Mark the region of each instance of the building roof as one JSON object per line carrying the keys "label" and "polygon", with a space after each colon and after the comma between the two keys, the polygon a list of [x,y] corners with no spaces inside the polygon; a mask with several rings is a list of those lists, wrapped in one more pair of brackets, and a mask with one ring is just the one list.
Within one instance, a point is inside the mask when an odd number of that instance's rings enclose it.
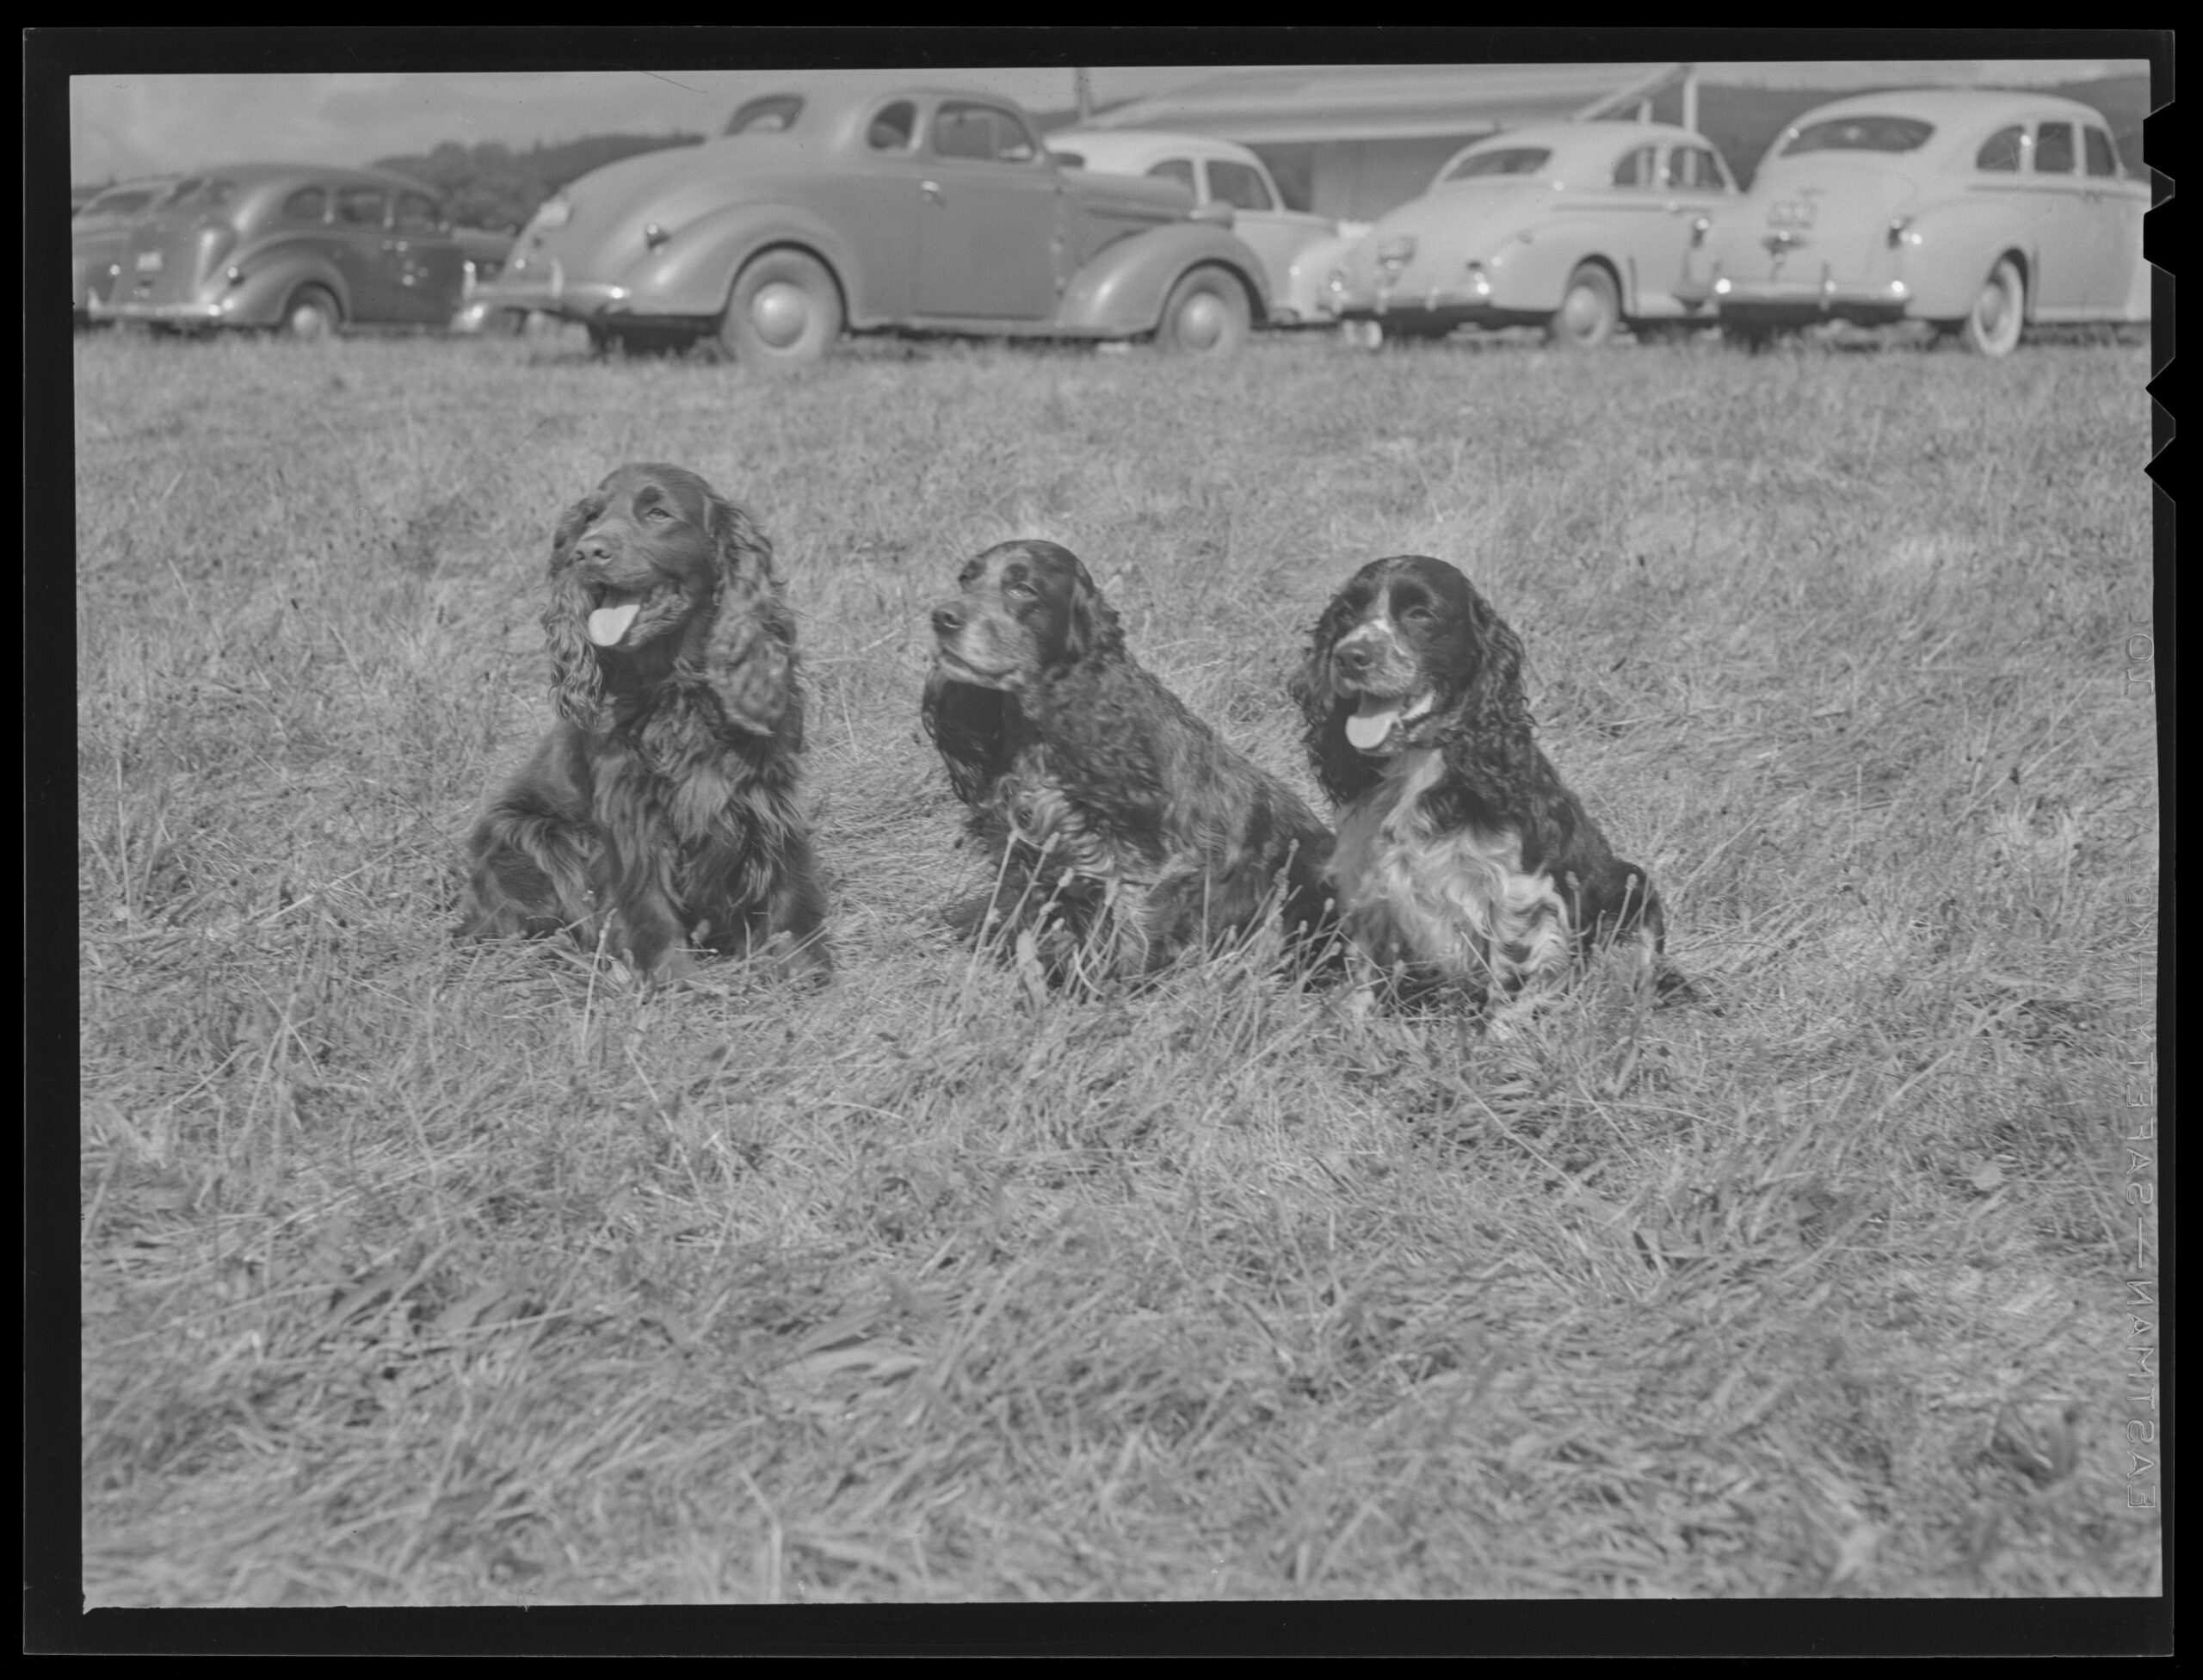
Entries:
{"label": "building roof", "polygon": [[1487,128],[1603,114],[1647,97],[1685,73],[1683,65],[1614,64],[1262,67],[1226,71],[1163,94],[1120,106],[1089,120],[1092,128],[1165,128],[1223,136],[1246,144],[1458,135]]}

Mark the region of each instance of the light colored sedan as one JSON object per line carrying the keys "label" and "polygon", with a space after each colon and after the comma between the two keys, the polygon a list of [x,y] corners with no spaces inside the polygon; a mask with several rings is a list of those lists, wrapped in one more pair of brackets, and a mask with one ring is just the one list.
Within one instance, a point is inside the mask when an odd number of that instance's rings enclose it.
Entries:
{"label": "light colored sedan", "polygon": [[1664,124],[1601,120],[1527,127],[1486,137],[1450,158],[1425,194],[1384,215],[1327,278],[1335,312],[1355,328],[1374,323],[1382,337],[1439,337],[1459,326],[1540,325],[1557,345],[1587,349],[1605,343],[1624,323],[1643,330],[1712,319],[1702,245],[1716,216],[1737,202],[1737,190],[1715,147],[1696,132]]}
{"label": "light colored sedan", "polygon": [[1254,151],[1227,139],[1153,130],[1073,130],[1060,131],[1048,138],[1048,149],[1067,165],[1096,171],[1174,181],[1192,191],[1199,211],[1229,206],[1232,231],[1260,256],[1271,291],[1271,325],[1320,324],[1330,321],[1323,287],[1342,235],[1366,232],[1369,225],[1348,223],[1288,208],[1267,167]]}
{"label": "light colored sedan", "polygon": [[2010,352],[2027,322],[2146,321],[2150,314],[2150,272],[2142,253],[2142,222],[2151,196],[2145,182],[2126,176],[2105,118],[2090,106],[2044,94],[1921,89],[1851,97],[1807,111],[1777,138],[1760,166],[1749,200],[1718,224],[1709,245],[1724,334],[1754,342],[1778,329],[1834,319],[1867,324],[1926,320],[1992,357]]}
{"label": "light colored sedan", "polygon": [[176,183],[176,176],[159,176],[118,183],[91,196],[71,218],[73,315],[79,323],[88,320],[91,299],[107,300],[120,274],[120,259],[127,249],[128,231],[137,219],[155,208]]}

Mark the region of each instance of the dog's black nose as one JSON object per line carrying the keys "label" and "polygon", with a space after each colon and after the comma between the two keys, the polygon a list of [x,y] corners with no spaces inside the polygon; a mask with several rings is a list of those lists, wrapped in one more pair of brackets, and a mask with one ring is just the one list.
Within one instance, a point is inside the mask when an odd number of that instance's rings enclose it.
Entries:
{"label": "dog's black nose", "polygon": [[936,633],[944,635],[956,633],[962,627],[964,621],[957,608],[952,604],[941,604],[932,610],[931,620]]}
{"label": "dog's black nose", "polygon": [[1332,657],[1340,670],[1348,675],[1359,676],[1366,674],[1374,661],[1374,650],[1367,643],[1354,644],[1350,643],[1336,647]]}
{"label": "dog's black nose", "polygon": [[608,538],[601,532],[590,531],[584,534],[575,544],[575,556],[581,560],[601,563],[612,558],[614,550]]}

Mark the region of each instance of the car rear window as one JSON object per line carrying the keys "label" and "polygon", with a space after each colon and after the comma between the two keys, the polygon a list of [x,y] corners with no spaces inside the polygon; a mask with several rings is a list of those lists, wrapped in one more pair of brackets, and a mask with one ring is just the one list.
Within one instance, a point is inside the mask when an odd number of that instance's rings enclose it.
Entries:
{"label": "car rear window", "polygon": [[1726,186],[1717,157],[1711,150],[1694,146],[1677,146],[1671,153],[1670,185],[1680,189],[1721,190]]}
{"label": "car rear window", "polygon": [[438,205],[433,199],[420,194],[405,192],[399,195],[397,201],[396,225],[401,229],[416,232],[432,231],[440,225],[441,219]]}
{"label": "car rear window", "polygon": [[2074,126],[2069,122],[2041,122],[2037,128],[2034,167],[2037,173],[2068,174],[2073,171],[2075,165]]}
{"label": "car rear window", "polygon": [[1924,145],[1935,133],[1934,124],[1918,119],[1867,114],[1824,120],[1801,127],[1783,147],[1780,155],[1786,157],[1817,151],[1845,150],[1899,153],[1913,151]]}
{"label": "car rear window", "polygon": [[319,224],[326,219],[329,197],[324,188],[319,186],[311,186],[296,190],[285,201],[281,212],[282,219],[291,221]]}
{"label": "car rear window", "polygon": [[1276,205],[1262,172],[1243,163],[1211,158],[1206,164],[1212,198],[1241,210],[1264,212],[1273,210]]}
{"label": "car rear window", "polygon": [[1459,161],[1442,177],[1446,182],[1490,176],[1530,175],[1537,172],[1547,164],[1552,154],[1549,148],[1512,147],[1475,153]]}
{"label": "car rear window", "polygon": [[802,96],[785,94],[761,96],[737,107],[722,133],[726,136],[783,132],[793,127],[801,113],[805,102]]}
{"label": "car rear window", "polygon": [[1162,161],[1150,167],[1145,172],[1147,177],[1170,181],[1183,186],[1190,194],[1195,191],[1193,166],[1189,159],[1172,158]]}
{"label": "car rear window", "polygon": [[2015,125],[1999,130],[1984,142],[1976,155],[1975,165],[1978,170],[1996,172],[2015,172],[2019,170],[2025,132],[2021,126]]}

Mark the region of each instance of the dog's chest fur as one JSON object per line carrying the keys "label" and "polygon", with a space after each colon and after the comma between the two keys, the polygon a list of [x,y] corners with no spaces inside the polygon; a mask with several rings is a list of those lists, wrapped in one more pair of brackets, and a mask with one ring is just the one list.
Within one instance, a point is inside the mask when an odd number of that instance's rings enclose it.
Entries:
{"label": "dog's chest fur", "polygon": [[1565,903],[1549,875],[1523,871],[1519,834],[1507,828],[1441,830],[1423,808],[1423,798],[1445,775],[1444,759],[1435,748],[1404,751],[1388,766],[1382,780],[1346,810],[1340,821],[1330,872],[1346,930],[1362,954],[1387,969],[1400,963],[1436,971],[1447,979],[1505,991],[1558,977],[1573,956],[1573,936]]}

